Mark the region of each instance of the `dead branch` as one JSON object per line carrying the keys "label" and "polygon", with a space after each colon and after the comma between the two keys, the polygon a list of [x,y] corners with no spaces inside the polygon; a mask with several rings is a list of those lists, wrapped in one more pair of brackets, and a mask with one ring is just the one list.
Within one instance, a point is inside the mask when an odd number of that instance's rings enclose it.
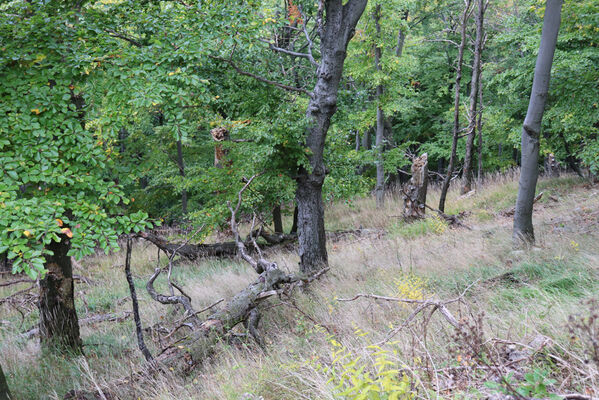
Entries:
{"label": "dead branch", "polygon": [[[258,260],[256,260],[248,254],[246,247],[243,241],[241,241],[236,221],[236,215],[242,203],[242,196],[244,191],[249,187],[252,182],[258,175],[256,174],[249,179],[238,193],[238,200],[234,210],[232,207],[230,202],[228,202],[228,207],[231,213],[230,225],[233,232],[237,249],[241,257],[252,266],[255,271],[259,274],[271,268],[279,268],[274,264],[264,259],[261,251],[251,233],[250,235],[250,239],[259,256]],[[252,223],[252,230],[255,219]]]}
{"label": "dead branch", "polygon": [[132,303],[132,311],[134,316],[138,346],[147,362],[153,361],[153,357],[144,342],[142,325],[139,313],[139,307],[135,287],[130,267],[131,255],[131,238],[129,235],[127,238],[125,266],[125,272],[127,281],[129,286]]}
{"label": "dead branch", "polygon": [[351,298],[343,299],[336,299],[341,302],[350,302],[360,298],[367,298],[386,301],[406,303],[409,304],[419,304],[419,306],[397,327],[388,332],[384,339],[376,345],[381,345],[386,343],[406,326],[421,312],[428,307],[433,307],[431,315],[438,310],[449,324],[459,331],[463,330],[462,326],[446,307],[449,304],[461,301],[466,293],[477,281],[476,281],[471,284],[457,297],[453,299],[445,301],[410,299],[400,298],[370,294],[366,294],[360,293]]}
{"label": "dead branch", "polygon": [[[86,325],[98,323],[103,322],[121,322],[129,318],[133,313],[129,311],[126,311],[122,313],[117,313],[101,314],[93,315],[85,318],[79,319],[79,325]],[[21,333],[21,335],[27,339],[29,339],[35,336],[39,335],[39,328],[31,328]]]}
{"label": "dead branch", "polygon": [[449,215],[444,213],[439,210],[429,206],[425,203],[425,207],[435,212],[442,218],[451,226],[454,226],[463,227],[469,230],[473,230],[468,226],[466,225],[460,220],[460,216],[461,217],[468,214],[466,212],[462,212],[457,215]]}
{"label": "dead branch", "polygon": [[6,282],[0,282],[0,287],[4,287],[13,285],[21,283],[35,283],[35,281],[30,279],[16,279],[18,280],[14,280]]}
{"label": "dead branch", "polygon": [[[506,217],[510,217],[514,215],[515,213],[515,206],[509,209],[499,212],[499,214]],[[544,192],[540,192],[534,199],[533,201],[533,205],[543,197]]]}
{"label": "dead branch", "polygon": [[196,315],[196,311],[192,308],[191,302],[189,298],[185,296],[171,295],[171,296],[160,294],[155,290],[154,286],[154,282],[161,272],[161,268],[156,268],[154,274],[151,276],[146,285],[146,289],[152,298],[162,304],[180,304],[182,305],[192,324],[197,327],[201,324],[199,320]]}

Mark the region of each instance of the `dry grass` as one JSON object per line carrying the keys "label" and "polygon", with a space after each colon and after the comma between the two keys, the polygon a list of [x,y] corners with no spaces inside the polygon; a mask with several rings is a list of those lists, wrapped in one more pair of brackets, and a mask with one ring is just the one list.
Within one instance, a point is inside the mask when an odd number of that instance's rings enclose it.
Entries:
{"label": "dry grass", "polygon": [[[238,399],[242,398],[287,399],[335,399],[329,375],[318,365],[330,365],[331,338],[326,329],[355,356],[361,356],[369,370],[373,356],[366,346],[383,338],[391,327],[400,324],[414,308],[394,303],[363,300],[345,303],[336,300],[361,292],[403,297],[452,298],[474,282],[463,303],[449,307],[456,317],[471,321],[472,316],[484,311],[484,337],[527,343],[541,333],[556,342],[548,351],[557,352],[567,365],[536,356],[520,367],[523,372],[540,368],[558,380],[555,390],[593,391],[598,394],[597,372],[591,364],[577,363],[576,358],[585,358],[581,343],[571,342],[567,316],[582,312],[582,302],[596,295],[599,284],[599,189],[572,177],[540,181],[539,186],[546,194],[535,207],[534,219],[539,247],[527,252],[513,252],[511,246],[511,219],[499,213],[513,205],[517,183],[511,174],[495,176],[471,197],[460,197],[455,190],[449,192],[446,212],[470,211],[465,223],[473,229],[450,229],[433,219],[408,226],[399,219],[401,200],[397,194],[389,194],[383,211],[376,209],[373,198],[356,199],[349,203],[330,205],[326,211],[327,229],[384,228],[386,235],[347,239],[328,245],[331,271],[307,292],[294,294],[295,307],[277,299],[269,300],[260,328],[268,344],[266,354],[249,341],[219,344],[217,354],[187,376],[158,376],[113,390],[124,399]],[[19,338],[18,332],[36,321],[36,310],[27,313],[23,319],[13,307],[0,306],[3,323],[0,327],[0,361],[18,399],[61,398],[69,388],[97,386],[128,375],[143,363],[136,346],[132,320],[82,327],[87,358],[71,361],[55,355],[42,356],[36,341]],[[427,320],[421,315],[395,338],[393,361],[398,362],[410,377],[415,398],[484,398],[482,381],[465,387],[460,380],[449,381],[447,370],[458,367],[453,329],[437,313]],[[89,278],[89,282],[77,284],[77,306],[81,318],[87,313],[127,311],[130,307],[123,267],[123,253],[85,259],[76,273]],[[228,298],[256,278],[252,269],[235,260],[206,260],[196,264],[182,263],[175,268],[174,279],[183,284],[197,310],[222,297]],[[134,249],[132,262],[144,326],[168,326],[181,315],[179,311],[153,302],[144,290],[145,282],[157,264],[155,249],[140,241]],[[269,256],[289,271],[296,269],[298,258],[294,253],[279,252]],[[152,352],[159,351],[158,334],[148,334]],[[429,204],[437,205],[438,189],[429,193]],[[3,297],[17,288],[0,289]],[[167,286],[161,281],[156,288],[165,291]],[[356,329],[369,333],[361,336]]]}

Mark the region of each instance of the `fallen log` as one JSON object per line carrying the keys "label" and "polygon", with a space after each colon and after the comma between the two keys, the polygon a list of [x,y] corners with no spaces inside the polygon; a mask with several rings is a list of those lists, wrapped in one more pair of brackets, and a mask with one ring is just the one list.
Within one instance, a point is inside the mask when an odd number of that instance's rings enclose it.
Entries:
{"label": "fallen log", "polygon": [[[241,205],[243,191],[250,185],[255,176],[252,176],[239,193],[237,205],[234,209],[229,205],[231,212],[231,228],[234,234],[236,248],[241,258],[248,262],[259,275],[255,280],[229,300],[224,307],[215,311],[202,322],[197,317],[198,313],[192,307],[190,299],[183,296],[169,296],[158,294],[152,286],[161,269],[156,270],[146,287],[153,298],[163,304],[183,304],[188,316],[192,316],[196,319],[190,324],[191,332],[187,335],[163,349],[151,363],[152,370],[188,373],[197,365],[203,362],[215,349],[215,344],[226,337],[238,324],[243,323],[246,329],[259,345],[263,343],[257,331],[257,325],[260,319],[259,304],[268,298],[277,295],[290,295],[295,288],[307,285],[328,271],[327,267],[310,276],[288,274],[278,268],[277,263],[266,260],[252,233],[249,238],[259,258],[251,257],[244,242],[240,240],[235,217]],[[70,391],[65,399],[93,399],[103,388],[96,387],[94,391]],[[115,386],[129,382],[133,379],[143,379],[143,373],[139,372],[120,382],[113,382],[106,390],[114,390]],[[172,258],[185,247],[184,243],[173,249]],[[256,219],[255,215],[250,232]]]}
{"label": "fallen log", "polygon": [[[238,256],[238,249],[235,241],[223,242],[211,244],[199,244],[172,242],[157,234],[150,232],[142,232],[138,236],[156,245],[161,250],[171,257],[174,253],[191,261],[193,261],[204,258],[232,258]],[[255,254],[256,250],[252,243],[253,238],[261,237],[267,243],[260,246],[263,248],[271,249],[277,246],[293,243],[297,241],[297,235],[280,233],[271,234],[267,233],[262,230],[254,230],[248,238],[243,242],[246,247],[246,251],[250,254]],[[327,232],[327,238],[334,241],[349,236],[362,236],[374,234],[379,235],[383,233],[379,230],[360,228],[359,229]]]}
{"label": "fallen log", "polygon": [[[234,241],[210,244],[182,244],[174,242],[170,242],[165,238],[152,233],[142,232],[139,236],[155,245],[169,256],[176,252],[179,255],[192,261],[203,258],[208,258],[212,257],[221,258],[233,257],[237,256],[237,246]],[[270,247],[287,243],[297,240],[297,235],[281,234],[268,234],[264,233],[260,235],[267,243],[265,247]],[[248,246],[251,244],[247,238],[244,243]],[[250,253],[254,252],[250,246]]]}

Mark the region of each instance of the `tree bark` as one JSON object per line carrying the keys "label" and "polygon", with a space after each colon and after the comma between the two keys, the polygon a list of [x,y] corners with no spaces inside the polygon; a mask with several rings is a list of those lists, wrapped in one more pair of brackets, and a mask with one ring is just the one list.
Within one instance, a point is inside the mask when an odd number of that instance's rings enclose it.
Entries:
{"label": "tree bark", "polygon": [[46,276],[40,280],[40,293],[38,305],[40,316],[40,335],[42,346],[49,348],[55,347],[67,349],[76,353],[82,352],[78,320],[74,300],[74,288],[71,259],[67,254],[70,248],[70,239],[65,235],[60,235],[60,242],[52,241],[46,248],[52,251],[53,255],[46,255],[45,267],[47,271]]}
{"label": "tree bark", "polygon": [[[482,79],[479,79],[478,95],[479,97],[479,109],[477,121],[478,143],[478,151],[477,158],[478,162],[477,171],[477,179],[480,184],[482,182],[482,178],[483,162],[482,158],[483,150],[482,152],[483,142],[482,122],[482,118],[484,107],[483,102]],[[482,74],[482,64],[480,73]]]}
{"label": "tree bark", "polygon": [[453,134],[452,147],[447,174],[444,180],[442,187],[439,204],[439,209],[441,212],[445,212],[445,204],[447,193],[455,166],[455,161],[457,153],[457,148],[459,132],[459,116],[460,94],[460,86],[462,74],[463,55],[465,46],[467,21],[471,12],[471,0],[465,0],[465,5],[461,20],[461,41],[458,49],[458,53],[454,91],[454,115]]}
{"label": "tree bark", "polygon": [[563,0],[547,0],[539,50],[535,67],[532,90],[528,108],[522,131],[522,150],[521,169],[518,193],[514,218],[513,233],[513,240],[516,245],[529,245],[534,244],[534,230],[532,220],[533,204],[538,176],[539,140],[542,119],[549,86],[551,69],[561,20],[561,9]]}
{"label": "tree bark", "polygon": [[10,400],[11,396],[6,379],[2,369],[2,366],[0,364],[0,400]]}
{"label": "tree bark", "polygon": [[153,358],[150,352],[147,348],[144,341],[143,332],[139,311],[138,301],[135,287],[131,271],[130,265],[132,245],[131,237],[127,237],[126,257],[125,264],[125,274],[129,286],[132,303],[132,312],[133,312],[136,329],[136,334],[139,348],[147,362],[153,360]]}
{"label": "tree bark", "polygon": [[470,97],[469,118],[468,133],[466,143],[466,149],[464,162],[462,194],[470,192],[472,188],[473,169],[474,142],[477,131],[477,115],[478,91],[480,88],[481,59],[482,55],[483,37],[484,33],[483,30],[485,6],[485,0],[477,0],[477,13],[475,18],[476,24],[476,34],[474,50],[474,56],[472,64],[472,75]]}
{"label": "tree bark", "polygon": [[298,172],[296,198],[298,206],[298,226],[300,267],[301,273],[312,273],[328,264],[324,224],[324,210],[322,198],[322,188],[326,173],[323,157],[325,141],[331,118],[336,110],[338,89],[342,74],[348,43],[354,33],[355,27],[365,8],[367,0],[350,0],[344,5],[342,0],[328,0],[324,2],[326,20],[321,29],[321,60],[317,72],[317,80],[307,108],[306,115],[308,122],[305,144],[308,150],[309,168],[301,168]]}
{"label": "tree bark", "polygon": [[294,207],[293,220],[291,229],[289,234],[291,235],[295,235],[297,234],[298,220],[298,210],[297,203]]}
{"label": "tree bark", "polygon": [[215,147],[214,166],[221,169],[224,165],[224,160],[227,154],[227,150],[223,148],[221,142],[230,140],[229,133],[227,129],[222,127],[218,127],[211,130],[211,134],[215,142]]}
{"label": "tree bark", "polygon": [[403,190],[404,206],[403,216],[406,220],[410,221],[415,219],[419,219],[424,217],[426,209],[426,200],[428,180],[428,157],[426,153],[413,160],[411,170],[412,176],[409,182],[405,185]]}
{"label": "tree bark", "polygon": [[[384,187],[385,175],[383,159],[383,149],[385,126],[385,117],[381,105],[383,90],[383,85],[379,84],[376,88],[377,111],[376,124],[376,139],[375,143],[376,149],[376,186],[375,191],[376,203],[376,207],[380,209],[384,204]],[[373,19],[375,24],[376,34],[375,39],[380,42],[381,30],[380,22],[381,14],[381,5],[378,3],[373,11]],[[380,74],[382,69],[381,63],[382,49],[379,45],[375,45],[374,54],[375,71]]]}
{"label": "tree bark", "polygon": [[362,145],[361,147],[365,150],[370,150],[371,148],[371,134],[370,129],[366,129],[362,137]]}
{"label": "tree bark", "polygon": [[280,204],[277,204],[273,209],[273,216],[274,232],[277,233],[283,233],[283,225],[282,221],[281,208]]}

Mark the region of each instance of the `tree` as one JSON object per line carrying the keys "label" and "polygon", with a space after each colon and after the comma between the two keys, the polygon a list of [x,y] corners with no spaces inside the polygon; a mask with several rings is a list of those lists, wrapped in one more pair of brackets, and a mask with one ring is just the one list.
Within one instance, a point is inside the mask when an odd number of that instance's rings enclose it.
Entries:
{"label": "tree", "polygon": [[471,6],[472,0],[464,0],[464,8],[460,22],[460,26],[461,40],[458,48],[458,52],[454,92],[454,107],[453,130],[453,138],[452,142],[451,153],[448,170],[443,182],[439,203],[439,210],[444,212],[447,193],[452,177],[455,165],[457,154],[457,148],[460,129],[459,116],[460,118],[460,86],[462,75],[462,69],[463,59],[466,37],[467,22],[471,11]]}
{"label": "tree", "polygon": [[534,244],[534,232],[532,220],[533,205],[538,175],[538,165],[541,123],[548,92],[552,65],[561,19],[561,9],[563,0],[548,0],[546,6],[539,50],[535,67],[532,90],[527,113],[523,124],[521,144],[522,148],[522,156],[520,178],[514,218],[513,237],[515,243]]}
{"label": "tree", "polygon": [[298,225],[300,270],[305,273],[310,273],[328,264],[324,223],[324,211],[322,195],[322,189],[326,174],[326,169],[323,156],[326,137],[332,117],[336,110],[338,90],[349,41],[353,37],[355,28],[367,4],[367,0],[350,0],[343,4],[342,0],[327,0],[320,3],[324,7],[325,19],[320,32],[321,44],[320,48],[321,58],[317,71],[317,79],[308,104],[306,115],[309,124],[305,134],[305,143],[309,151],[308,157],[309,165],[300,167],[297,178],[296,198],[298,206]]}
{"label": "tree", "polygon": [[71,256],[78,258],[95,252],[96,246],[108,251],[118,249],[117,235],[134,230],[138,231],[149,225],[143,212],[127,215],[124,206],[129,203],[120,186],[104,175],[113,163],[110,132],[102,130],[102,123],[91,124],[88,90],[101,66],[111,39],[93,25],[93,18],[83,18],[82,10],[68,8],[61,2],[33,3],[11,3],[0,16],[0,31],[4,41],[0,69],[3,80],[0,96],[0,163],[3,167],[3,177],[0,181],[0,253],[6,252],[13,263],[13,273],[24,272],[33,278],[40,277],[40,331],[42,344],[52,347],[56,345],[79,351],[81,344],[74,301]]}
{"label": "tree", "polygon": [[[380,82],[376,87],[376,98],[377,102],[375,147],[376,145],[376,187],[375,191],[377,208],[381,208],[384,204],[384,196],[385,174],[383,159],[383,155],[385,124],[385,116],[381,104],[384,88]],[[381,4],[377,3],[373,11],[373,19],[375,24],[376,34],[376,41],[374,51],[374,58],[375,70],[380,73],[382,69],[381,62],[382,51],[381,40],[381,28],[380,24],[381,14]]]}
{"label": "tree", "polygon": [[8,386],[7,382],[2,369],[2,367],[0,364],[0,400],[9,400],[11,399],[11,395]]}
{"label": "tree", "polygon": [[[477,104],[480,99],[479,92],[481,89],[481,61],[484,39],[484,33],[483,29],[484,19],[484,13],[488,3],[483,0],[477,0],[477,11],[475,19],[476,25],[476,35],[474,49],[474,55],[472,63],[472,76],[470,88],[470,99],[468,132],[466,142],[466,149],[464,161],[462,194],[469,192],[472,188],[473,173],[474,165],[473,161],[474,155],[474,141],[478,128],[477,123],[480,119],[479,114],[481,111],[477,109]],[[480,138],[481,133],[478,132]]]}

